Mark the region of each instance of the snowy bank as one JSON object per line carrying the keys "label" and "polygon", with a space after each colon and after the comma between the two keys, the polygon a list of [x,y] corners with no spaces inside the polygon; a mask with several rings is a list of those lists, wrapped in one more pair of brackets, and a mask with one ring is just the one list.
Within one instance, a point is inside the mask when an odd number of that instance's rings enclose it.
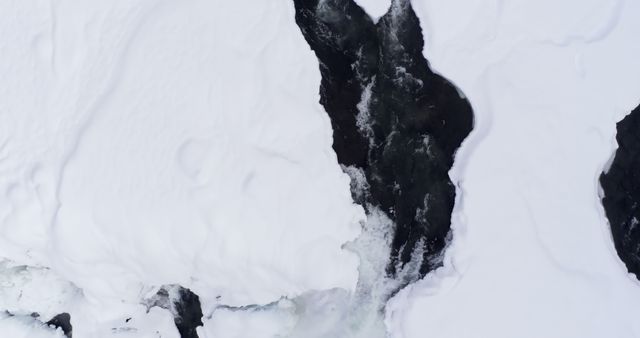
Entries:
{"label": "snowy bank", "polygon": [[[0,164],[1,216],[0,256],[18,265],[47,268],[79,291],[72,304],[59,309],[70,313],[76,337],[97,337],[123,326],[122,332],[144,331],[137,321],[167,320],[171,315],[146,314],[140,302],[165,284],[179,284],[199,294],[206,310],[219,305],[264,304],[311,290],[338,288],[352,290],[356,284],[358,258],[341,247],[359,234],[362,211],[351,202],[348,176],[342,173],[331,148],[331,127],[318,101],[319,74],[316,61],[294,22],[293,4],[286,1],[231,2],[227,1],[69,1],[7,1],[0,3],[0,72],[5,80],[0,86]],[[22,301],[23,311],[32,311],[30,302]]]}
{"label": "snowy bank", "polygon": [[524,337],[637,337],[640,333],[637,317],[640,301],[640,285],[626,270],[616,254],[600,202],[598,177],[615,149],[615,123],[640,102],[640,44],[635,43],[640,32],[637,16],[640,11],[640,3],[629,1],[570,1],[561,3],[550,1],[413,1],[426,35],[426,55],[434,69],[452,80],[468,95],[476,114],[476,128],[459,152],[452,177],[460,181],[460,198],[454,218],[454,241],[442,269],[406,290],[388,305],[387,322],[393,337]]}

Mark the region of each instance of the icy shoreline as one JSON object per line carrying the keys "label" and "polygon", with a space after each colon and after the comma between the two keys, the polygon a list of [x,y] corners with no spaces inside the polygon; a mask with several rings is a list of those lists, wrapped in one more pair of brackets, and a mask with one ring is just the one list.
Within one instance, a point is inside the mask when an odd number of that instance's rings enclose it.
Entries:
{"label": "icy shoreline", "polygon": [[476,114],[476,128],[459,152],[452,177],[460,179],[461,200],[453,217],[454,242],[445,259],[445,267],[410,287],[388,305],[387,322],[393,337],[423,337],[426,326],[434,337],[637,337],[640,332],[635,316],[640,299],[639,283],[626,272],[615,252],[600,200],[598,178],[615,147],[615,123],[636,106],[640,98],[640,47],[631,41],[640,31],[635,15],[640,9],[637,3],[626,1],[600,1],[556,3],[544,2],[416,1],[414,5],[426,32],[426,53],[434,69],[445,74],[468,95]]}

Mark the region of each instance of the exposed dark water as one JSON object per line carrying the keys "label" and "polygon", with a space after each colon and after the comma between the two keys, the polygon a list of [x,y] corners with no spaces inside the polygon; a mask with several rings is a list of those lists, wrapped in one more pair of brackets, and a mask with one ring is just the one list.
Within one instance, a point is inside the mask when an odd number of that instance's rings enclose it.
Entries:
{"label": "exposed dark water", "polygon": [[202,319],[203,315],[200,301],[198,296],[188,289],[182,288],[180,290],[180,296],[178,300],[174,302],[174,312],[175,314],[174,321],[179,332],[182,338],[198,338],[196,328],[203,325]]}
{"label": "exposed dark water", "polygon": [[630,271],[640,278],[640,149],[640,107],[638,107],[617,124],[617,140],[619,147],[608,171],[601,175],[600,180],[604,195],[602,201],[610,226],[616,249],[620,257]]}
{"label": "exposed dark water", "polygon": [[57,315],[47,322],[46,324],[54,327],[59,328],[62,330],[66,337],[71,338],[72,338],[72,331],[71,318],[69,314],[67,313],[62,313]]}
{"label": "exposed dark water", "polygon": [[[63,313],[56,315],[48,321],[44,322],[39,313],[34,312],[30,314],[31,318],[39,323],[43,324],[56,329],[60,329],[67,338],[72,338],[73,329],[71,323],[71,318],[69,313]],[[4,314],[13,317],[16,315],[8,311],[4,311]]]}
{"label": "exposed dark water", "polygon": [[389,275],[394,276],[399,268],[410,261],[413,252],[423,252],[423,261],[419,272],[423,275],[441,263],[436,259],[445,247],[455,200],[455,188],[447,174],[453,164],[454,154],[473,127],[473,113],[469,103],[449,81],[431,71],[423,53],[424,41],[419,21],[408,0],[394,0],[388,12],[376,23],[353,0],[294,0],[298,25],[319,61],[322,78],[320,86],[320,101],[331,118],[334,142],[333,146],[339,162],[348,172],[359,171],[366,181],[352,184],[353,199],[369,212],[376,208],[382,210],[395,224],[392,252],[387,269]]}
{"label": "exposed dark water", "polygon": [[181,338],[198,338],[197,327],[204,325],[202,321],[203,316],[202,309],[199,297],[189,289],[174,285],[169,285],[160,289],[156,295],[152,298],[147,300],[145,304],[148,308],[155,307],[163,308],[169,310],[174,315],[174,322],[180,334]]}

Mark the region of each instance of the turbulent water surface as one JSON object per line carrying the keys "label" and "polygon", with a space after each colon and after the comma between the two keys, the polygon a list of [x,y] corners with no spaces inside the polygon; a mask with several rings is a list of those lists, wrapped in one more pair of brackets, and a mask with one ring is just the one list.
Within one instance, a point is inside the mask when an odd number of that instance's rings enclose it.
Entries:
{"label": "turbulent water surface", "polygon": [[455,188],[448,175],[456,151],[473,127],[473,114],[469,103],[450,82],[430,70],[428,62],[423,56],[424,40],[417,16],[408,0],[395,0],[385,15],[376,23],[352,0],[295,0],[297,22],[307,41],[318,57],[322,78],[320,89],[321,101],[331,119],[334,132],[334,148],[339,162],[352,178],[352,193],[355,201],[364,206],[369,214],[378,209],[393,221],[394,230],[387,272],[392,277],[415,256],[421,260],[420,276],[440,265],[439,258],[446,244],[455,197]]}

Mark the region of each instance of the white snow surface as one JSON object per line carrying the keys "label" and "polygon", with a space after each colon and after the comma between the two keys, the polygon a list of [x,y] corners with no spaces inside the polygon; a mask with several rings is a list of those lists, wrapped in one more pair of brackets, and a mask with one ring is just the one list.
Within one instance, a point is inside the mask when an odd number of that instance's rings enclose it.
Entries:
{"label": "white snow surface", "polygon": [[[375,307],[393,281],[382,280],[380,265],[388,249],[384,232],[370,232],[356,241],[364,213],[351,202],[348,176],[341,171],[331,147],[331,126],[318,100],[318,64],[295,24],[292,1],[44,0],[4,0],[0,4],[0,129],[0,337],[62,337],[62,332],[42,324],[59,312],[71,313],[74,337],[178,338],[170,311],[140,304],[165,284],[181,284],[201,296],[206,324],[197,330],[201,338],[340,337],[370,338],[380,336]],[[403,291],[388,303],[385,320],[388,336],[395,338],[541,338],[640,337],[640,285],[617,258],[599,199],[598,177],[615,148],[615,123],[640,102],[640,2],[631,0],[412,0],[426,34],[426,55],[434,69],[458,85],[473,105],[477,126],[460,150],[451,176],[458,186],[458,200],[453,218],[454,237],[441,268]],[[375,19],[385,13],[389,0],[356,0]],[[351,332],[354,318],[371,326],[371,331]],[[357,282],[372,293],[353,293]]]}
{"label": "white snow surface", "polygon": [[55,329],[44,324],[30,317],[14,317],[3,314],[0,313],[0,331],[2,337],[13,338],[63,338],[65,337],[61,329]]}
{"label": "white snow surface", "polygon": [[477,126],[459,152],[451,176],[458,184],[459,197],[453,219],[454,237],[443,268],[405,290],[388,304],[386,322],[392,338],[471,338],[552,337],[563,338],[640,337],[640,283],[630,275],[616,254],[600,201],[598,178],[615,149],[615,123],[640,102],[640,23],[640,2],[619,0],[562,1],[496,0],[415,0],[413,4],[421,20],[427,43],[425,53],[434,69],[458,85],[473,104]]}
{"label": "white snow surface", "polygon": [[[359,257],[341,247],[359,234],[363,211],[351,201],[348,176],[341,171],[331,147],[332,133],[329,119],[318,102],[319,71],[317,61],[296,26],[292,1],[154,1],[7,0],[0,3],[0,92],[0,258],[9,266],[0,280],[11,280],[0,289],[0,309],[18,313],[39,312],[43,321],[60,312],[70,312],[75,337],[129,336],[134,337],[176,337],[177,333],[170,312],[160,309],[147,310],[140,301],[153,295],[162,284],[180,284],[200,295],[205,312],[219,305],[265,304],[313,290],[355,289]],[[16,297],[15,293],[39,284],[40,302],[31,297]]]}
{"label": "white snow surface", "polygon": [[386,13],[390,7],[391,3],[391,0],[355,0],[356,3],[362,8],[376,21]]}

